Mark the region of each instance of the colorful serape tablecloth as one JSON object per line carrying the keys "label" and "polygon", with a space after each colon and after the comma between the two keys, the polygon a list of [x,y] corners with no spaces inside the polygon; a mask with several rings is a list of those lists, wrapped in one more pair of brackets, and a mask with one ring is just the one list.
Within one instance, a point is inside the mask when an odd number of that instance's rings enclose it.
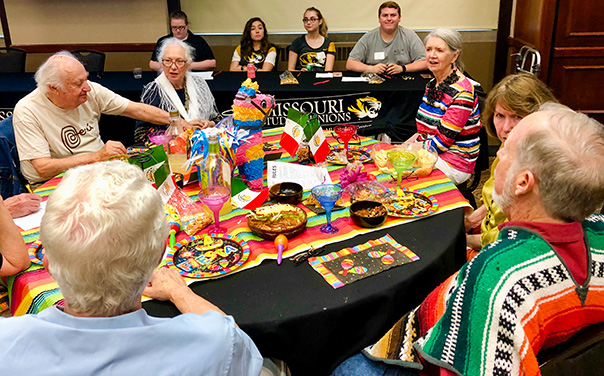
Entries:
{"label": "colorful serape tablecloth", "polygon": [[[62,304],[62,298],[58,286],[46,271],[38,265],[32,265],[31,267],[8,280],[11,311],[12,315],[21,315],[29,313],[36,313],[54,304]],[[369,228],[361,228],[353,224],[349,217],[348,202],[347,207],[343,210],[332,212],[332,221],[339,229],[338,234],[324,235],[318,228],[326,222],[325,215],[317,215],[302,205],[300,205],[308,214],[307,229],[301,235],[289,240],[289,248],[282,254],[285,259],[312,247],[316,248],[377,230]],[[277,259],[277,254],[272,240],[262,240],[248,229],[246,216],[249,210],[235,208],[232,212],[221,216],[221,226],[228,228],[228,233],[247,242],[251,249],[251,253],[247,261],[237,272],[257,266],[265,260]],[[410,190],[418,191],[427,196],[435,196],[439,205],[438,211],[433,215],[469,205],[455,186],[443,173],[436,169],[428,176],[404,182],[403,186]],[[283,151],[278,144],[283,128],[263,130],[263,141],[274,146],[275,151]],[[63,176],[58,176],[45,183],[35,191],[45,199],[55,189]],[[378,181],[388,181],[392,179],[391,175],[380,174],[373,163],[367,163],[363,165],[367,172],[374,174]],[[380,229],[399,225],[422,218],[401,218],[389,217],[387,221]],[[340,182],[339,176],[345,166],[341,165],[327,165],[333,184]],[[39,239],[39,229],[21,232],[27,244]],[[185,193],[196,200],[199,189],[196,184],[185,187]],[[378,141],[366,138],[360,138],[360,145],[369,148]],[[293,162],[293,158],[284,152],[280,162]],[[333,147],[338,144],[333,137],[327,137]],[[182,231],[176,239],[181,240],[187,236]],[[188,284],[200,280],[187,279]],[[304,192],[304,198],[308,198],[309,192]]]}

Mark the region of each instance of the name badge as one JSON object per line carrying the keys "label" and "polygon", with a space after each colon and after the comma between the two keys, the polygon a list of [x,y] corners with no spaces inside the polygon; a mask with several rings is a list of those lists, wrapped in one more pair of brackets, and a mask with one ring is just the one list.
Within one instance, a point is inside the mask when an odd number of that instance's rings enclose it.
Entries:
{"label": "name badge", "polygon": [[382,52],[375,52],[374,55],[374,60],[381,60],[385,59],[385,54],[382,50]]}

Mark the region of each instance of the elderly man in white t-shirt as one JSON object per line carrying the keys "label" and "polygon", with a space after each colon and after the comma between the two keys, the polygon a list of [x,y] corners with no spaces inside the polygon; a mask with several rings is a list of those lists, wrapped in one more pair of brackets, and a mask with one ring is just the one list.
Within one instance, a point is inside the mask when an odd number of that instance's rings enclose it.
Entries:
{"label": "elderly man in white t-shirt", "polygon": [[70,53],[63,51],[52,56],[41,65],[35,75],[37,88],[19,101],[15,107],[13,121],[22,174],[33,184],[43,182],[72,167],[105,160],[111,156],[126,153],[126,149],[122,143],[115,141],[108,141],[105,145],[100,137],[98,122],[101,114],[121,115],[158,124],[168,124],[169,114],[159,108],[131,101],[118,95],[98,84],[87,80],[87,73],[83,65]]}
{"label": "elderly man in white t-shirt", "polygon": [[370,71],[379,74],[398,74],[417,71],[426,70],[427,66],[425,58],[425,48],[419,37],[412,30],[399,26],[401,18],[401,8],[395,1],[386,1],[380,5],[378,12],[379,27],[368,32],[359,40],[352,50],[346,63],[346,69],[358,72]]}

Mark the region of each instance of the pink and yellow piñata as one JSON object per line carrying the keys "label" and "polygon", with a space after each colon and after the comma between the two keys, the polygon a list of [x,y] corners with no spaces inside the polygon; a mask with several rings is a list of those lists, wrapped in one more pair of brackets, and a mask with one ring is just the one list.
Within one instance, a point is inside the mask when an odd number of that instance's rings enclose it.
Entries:
{"label": "pink and yellow pi\u00f1ata", "polygon": [[265,118],[269,116],[275,104],[274,97],[271,95],[261,94],[257,83],[248,78],[242,84],[235,97],[233,104],[233,121],[236,128],[248,131],[249,135],[245,138],[237,150],[235,163],[239,168],[239,173],[245,183],[252,189],[262,189],[263,185],[263,163],[264,155],[261,130],[264,123]]}

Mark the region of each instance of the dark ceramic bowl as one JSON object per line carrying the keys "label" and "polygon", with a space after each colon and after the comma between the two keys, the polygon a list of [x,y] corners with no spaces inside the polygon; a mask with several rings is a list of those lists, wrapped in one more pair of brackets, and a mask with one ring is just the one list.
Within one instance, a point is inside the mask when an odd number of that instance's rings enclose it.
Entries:
{"label": "dark ceramic bowl", "polygon": [[[350,216],[353,221],[357,226],[364,227],[368,228],[377,227],[383,224],[386,220],[388,214],[386,207],[382,204],[378,202],[370,201],[355,201],[350,207]],[[359,211],[364,210],[368,210],[382,206],[383,210],[383,214],[378,216],[364,216],[359,214]]]}
{"label": "dark ceramic bowl", "polygon": [[270,199],[280,203],[286,203],[290,204],[295,205],[299,204],[302,200],[303,193],[303,189],[301,185],[296,183],[290,182],[284,182],[272,185],[269,190],[269,195]]}

